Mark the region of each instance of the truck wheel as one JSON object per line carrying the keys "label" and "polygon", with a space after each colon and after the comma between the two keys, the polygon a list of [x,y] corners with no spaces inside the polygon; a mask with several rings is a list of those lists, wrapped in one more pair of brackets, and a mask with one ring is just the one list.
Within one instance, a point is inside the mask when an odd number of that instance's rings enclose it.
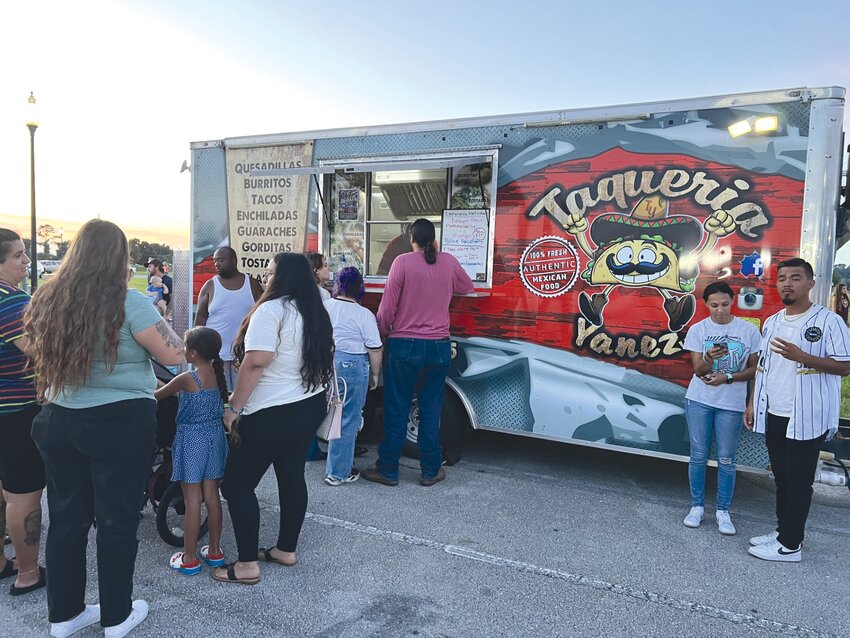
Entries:
{"label": "truck wheel", "polygon": [[[183,530],[183,524],[185,512],[185,507],[180,481],[175,481],[165,490],[156,512],[156,522],[158,534],[168,544],[174,547],[183,547],[184,543]],[[201,518],[201,524],[198,536],[199,540],[206,536],[208,529],[208,523],[205,506],[202,505]]]}
{"label": "truck wheel", "polygon": [[[441,412],[440,431],[440,437],[444,458],[450,466],[460,459],[460,450],[465,439],[472,430],[468,415],[459,397],[452,391],[447,388],[445,394]],[[417,400],[415,397],[411,407],[403,450],[403,454],[409,458],[416,459],[420,458],[418,443],[419,413]]]}

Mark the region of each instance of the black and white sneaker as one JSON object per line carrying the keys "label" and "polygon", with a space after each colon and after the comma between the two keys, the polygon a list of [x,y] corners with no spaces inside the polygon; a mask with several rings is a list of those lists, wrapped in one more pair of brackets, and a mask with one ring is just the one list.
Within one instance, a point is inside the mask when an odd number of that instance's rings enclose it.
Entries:
{"label": "black and white sneaker", "polygon": [[346,483],[352,483],[356,481],[360,478],[360,472],[356,469],[352,469],[350,474],[347,478],[343,479],[335,477],[329,475],[325,477],[324,481],[327,485],[332,486],[338,486],[342,485]]}
{"label": "black and white sneaker", "polygon": [[781,562],[800,562],[802,557],[801,547],[792,550],[785,547],[777,540],[772,541],[758,545],[753,546],[748,549],[748,553],[763,560]]}

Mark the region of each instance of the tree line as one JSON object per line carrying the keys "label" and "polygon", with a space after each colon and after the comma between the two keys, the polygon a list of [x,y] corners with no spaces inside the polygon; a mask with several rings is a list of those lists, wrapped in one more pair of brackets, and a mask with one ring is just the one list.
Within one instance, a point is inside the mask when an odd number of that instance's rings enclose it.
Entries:
{"label": "tree line", "polygon": [[[63,233],[59,232],[50,224],[43,224],[37,228],[37,236],[39,244],[38,260],[61,260],[66,254],[71,242],[64,239]],[[156,258],[168,264],[173,263],[173,249],[166,244],[146,241],[135,238],[129,240],[130,259],[133,264],[144,264],[149,258]],[[28,255],[30,250],[30,241],[28,237],[23,239]]]}

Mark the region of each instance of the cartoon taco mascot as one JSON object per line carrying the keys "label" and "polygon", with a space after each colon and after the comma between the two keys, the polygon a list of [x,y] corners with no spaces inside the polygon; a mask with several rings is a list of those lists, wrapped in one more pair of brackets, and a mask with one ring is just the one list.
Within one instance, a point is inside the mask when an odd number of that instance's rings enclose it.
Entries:
{"label": "cartoon taco mascot", "polygon": [[701,225],[696,218],[685,215],[669,215],[669,204],[665,198],[653,194],[640,200],[628,215],[620,213],[604,213],[595,218],[589,228],[590,242],[587,237],[588,223],[584,216],[572,216],[566,231],[575,236],[578,244],[590,260],[582,276],[589,284],[605,286],[604,290],[591,296],[584,292],[579,295],[579,307],[582,314],[592,324],[602,326],[602,314],[611,292],[618,286],[633,288],[655,288],[663,298],[663,307],[669,319],[670,331],[679,332],[695,313],[695,301],[691,293],[699,271],[698,262],[713,249],[719,238],[735,232],[735,219],[726,211],[716,210]]}

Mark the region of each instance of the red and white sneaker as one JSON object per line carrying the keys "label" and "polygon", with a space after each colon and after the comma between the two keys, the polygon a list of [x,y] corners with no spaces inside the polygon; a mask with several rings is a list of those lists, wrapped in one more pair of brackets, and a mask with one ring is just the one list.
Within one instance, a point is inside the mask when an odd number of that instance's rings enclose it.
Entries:
{"label": "red and white sneaker", "polygon": [[186,575],[194,575],[201,572],[201,563],[199,559],[196,559],[194,563],[187,564],[183,562],[184,552],[176,552],[170,559],[169,563],[172,568]]}
{"label": "red and white sneaker", "polygon": [[200,551],[200,556],[207,562],[210,567],[220,567],[224,565],[225,561],[225,556],[223,552],[217,555],[209,553],[209,545],[203,545]]}

